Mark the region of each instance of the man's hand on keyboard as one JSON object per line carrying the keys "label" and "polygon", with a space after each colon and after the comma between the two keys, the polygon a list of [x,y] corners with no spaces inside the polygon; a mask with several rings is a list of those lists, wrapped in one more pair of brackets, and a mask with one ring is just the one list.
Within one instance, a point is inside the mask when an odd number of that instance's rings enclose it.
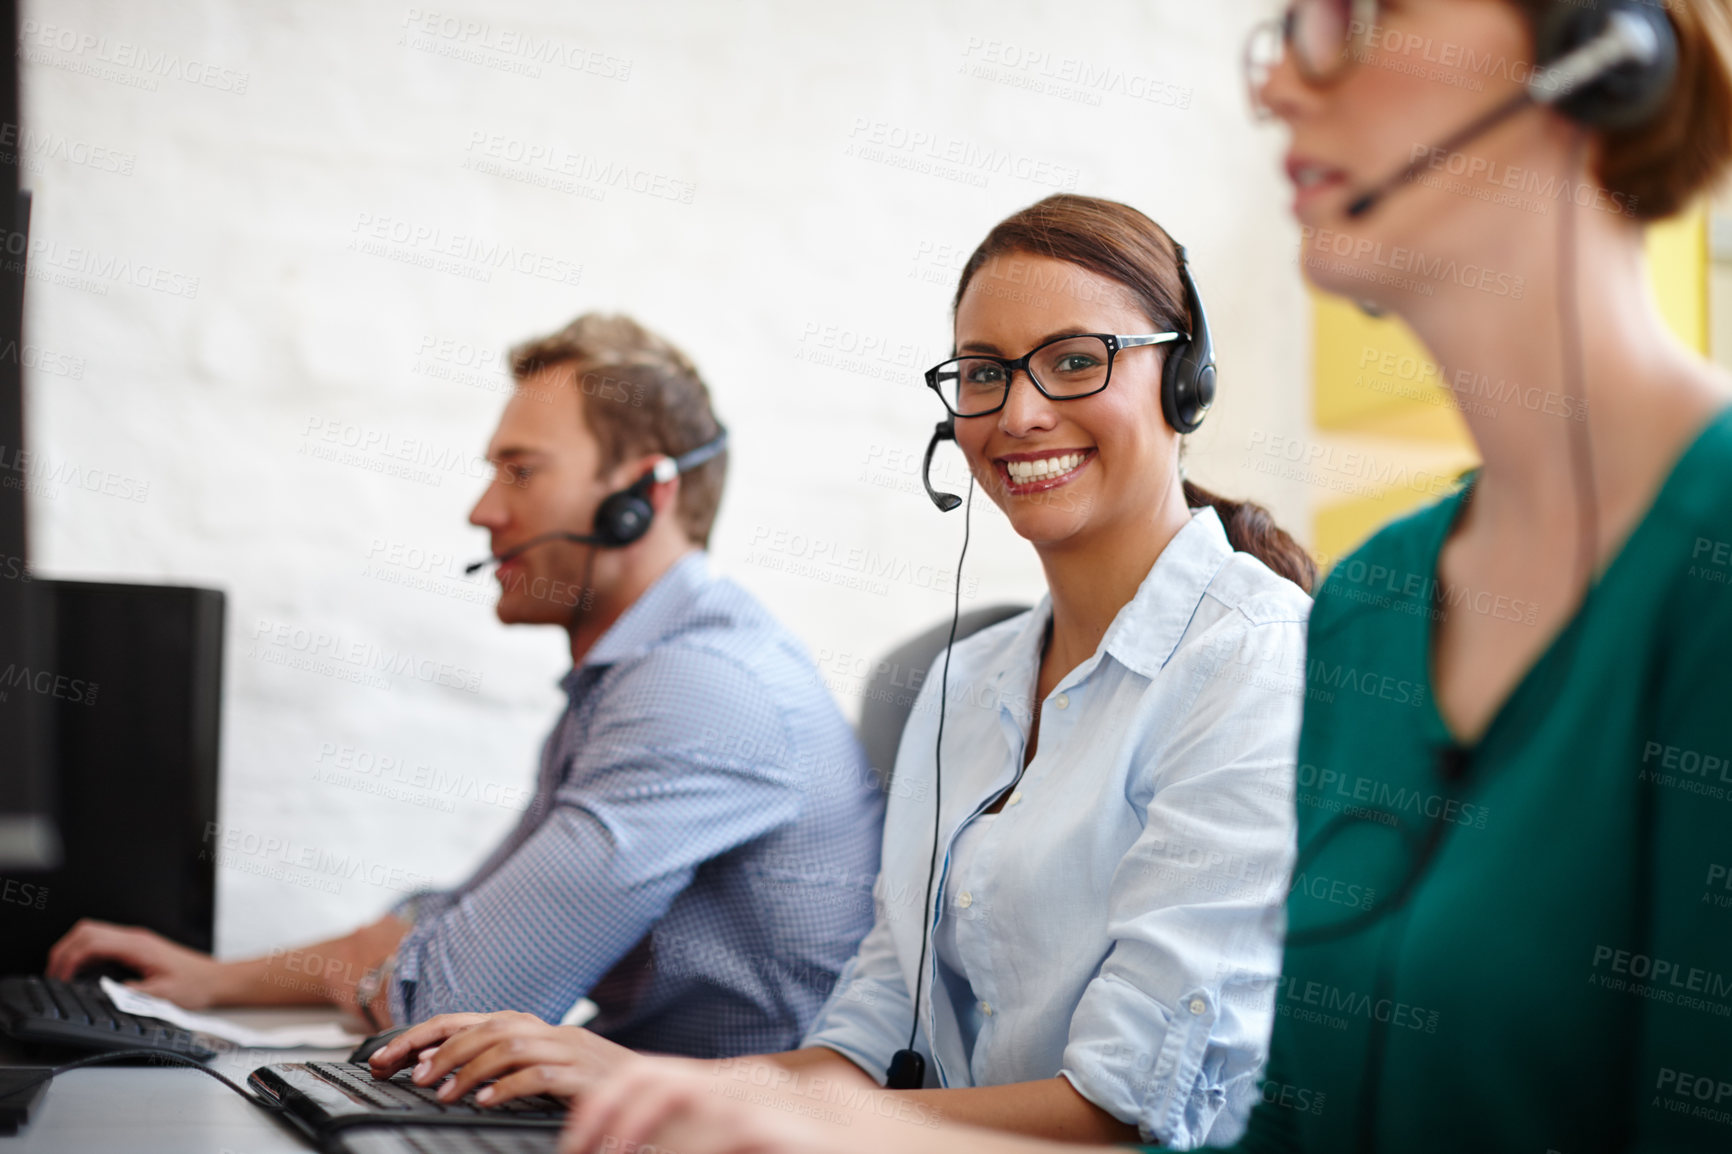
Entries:
{"label": "man's hand on keyboard", "polygon": [[48,977],[71,981],[83,967],[102,961],[118,961],[140,972],[140,979],[132,983],[146,993],[167,999],[186,1009],[202,1009],[213,1004],[218,995],[218,977],[221,965],[209,956],[183,947],[147,930],[82,919],[50,950],[46,972]]}
{"label": "man's hand on keyboard", "polygon": [[[438,1016],[409,1029],[376,1052],[369,1062],[376,1077],[387,1077],[417,1058],[411,1078],[420,1085],[436,1085],[449,1073],[455,1076],[439,1089],[440,1098],[450,1101],[479,1086],[475,1100],[487,1106],[538,1093],[572,1097],[631,1057],[633,1052],[579,1027],[552,1027],[531,1014],[507,1012],[494,1014],[455,1014]],[[496,1079],[492,1087],[481,1084]]]}

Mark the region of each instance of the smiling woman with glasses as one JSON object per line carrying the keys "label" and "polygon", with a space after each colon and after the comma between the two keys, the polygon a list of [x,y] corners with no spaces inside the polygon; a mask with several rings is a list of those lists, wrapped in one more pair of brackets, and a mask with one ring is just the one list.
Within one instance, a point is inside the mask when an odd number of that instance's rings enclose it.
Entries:
{"label": "smiling woman with glasses", "polygon": [[[798,1051],[767,1056],[769,1085],[804,1087],[816,1111],[852,1122],[862,1107],[915,1122],[961,1121],[1026,1135],[1101,1140],[1144,1138],[1182,1147],[1238,1133],[1254,1100],[1269,1033],[1292,844],[1292,794],[1311,561],[1261,508],[1212,496],[1180,476],[1181,435],[1201,422],[1215,391],[1206,321],[1181,248],[1146,215],[1117,202],[1060,194],[997,225],[965,264],[954,302],[955,356],[927,372],[976,484],[1038,554],[1050,592],[1033,610],[957,642],[924,679],[896,756],[874,924]],[[630,1055],[592,1035],[523,1019],[438,1018],[401,1036],[374,1069],[383,1074],[437,1043],[414,1077],[429,1084],[458,1069],[451,1093],[502,1074],[496,1094],[581,1093]],[[750,1099],[755,1067],[731,1062],[703,1067],[709,1086]]]}

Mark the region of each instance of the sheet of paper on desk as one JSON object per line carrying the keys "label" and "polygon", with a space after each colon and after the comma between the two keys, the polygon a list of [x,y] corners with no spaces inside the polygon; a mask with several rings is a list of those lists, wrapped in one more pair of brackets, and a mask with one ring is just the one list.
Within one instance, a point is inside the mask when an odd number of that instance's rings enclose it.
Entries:
{"label": "sheet of paper on desk", "polygon": [[217,1016],[190,1012],[168,1001],[103,977],[101,983],[102,989],[117,1008],[126,1013],[157,1018],[187,1029],[227,1040],[243,1047],[281,1049],[306,1048],[348,1049],[359,1043],[363,1037],[344,1030],[334,1022],[263,1029],[246,1027]]}

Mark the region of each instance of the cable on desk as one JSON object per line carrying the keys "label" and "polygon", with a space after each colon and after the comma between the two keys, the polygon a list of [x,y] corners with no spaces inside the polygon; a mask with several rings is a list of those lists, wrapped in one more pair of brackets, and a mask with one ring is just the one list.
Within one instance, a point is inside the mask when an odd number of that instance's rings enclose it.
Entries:
{"label": "cable on desk", "polygon": [[189,1056],[160,1050],[135,1049],[104,1052],[51,1068],[44,1074],[9,1091],[4,1097],[9,1098],[22,1094],[64,1073],[78,1068],[131,1059],[146,1059],[152,1063],[189,1066],[216,1079],[255,1105],[272,1112],[281,1112],[284,1107],[252,1093],[220,1072]]}

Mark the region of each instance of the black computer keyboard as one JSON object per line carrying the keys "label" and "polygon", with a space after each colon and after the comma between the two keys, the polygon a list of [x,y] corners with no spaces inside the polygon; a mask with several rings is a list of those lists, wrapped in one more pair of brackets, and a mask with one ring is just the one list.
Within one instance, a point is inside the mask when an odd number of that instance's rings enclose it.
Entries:
{"label": "black computer keyboard", "polygon": [[472,1092],[449,1104],[437,1098],[437,1087],[423,1087],[411,1082],[407,1070],[388,1080],[376,1080],[367,1066],[346,1062],[311,1061],[304,1064],[305,1068],[375,1109],[421,1115],[436,1114],[478,1118],[484,1115],[511,1120],[558,1121],[566,1114],[566,1105],[557,1099],[540,1095],[514,1099],[496,1106],[483,1106],[475,1102]]}
{"label": "black computer keyboard", "polygon": [[209,1039],[158,1019],[128,1014],[116,1008],[97,984],[80,982],[67,982],[35,976],[0,977],[0,1031],[20,1042],[44,1044],[94,1052],[141,1049],[171,1052],[203,1060],[215,1056]]}

